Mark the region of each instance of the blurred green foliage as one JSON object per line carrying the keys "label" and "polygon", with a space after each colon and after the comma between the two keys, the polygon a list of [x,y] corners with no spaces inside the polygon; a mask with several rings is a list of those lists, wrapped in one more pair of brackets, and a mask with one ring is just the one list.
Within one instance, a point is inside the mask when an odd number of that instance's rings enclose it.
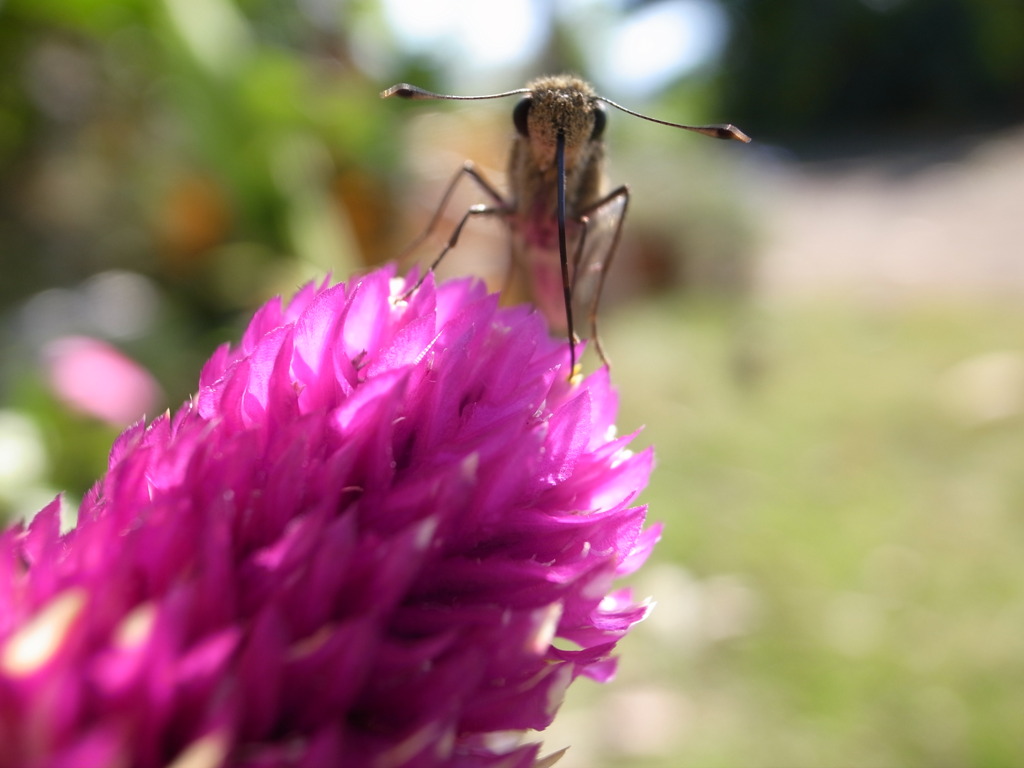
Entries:
{"label": "blurred green foliage", "polygon": [[[68,282],[112,265],[140,270],[183,292],[215,315],[228,306],[247,306],[265,294],[267,277],[282,260],[297,258],[321,271],[335,266],[350,271],[384,228],[388,178],[396,153],[382,140],[394,118],[374,99],[377,87],[346,62],[345,37],[323,33],[271,4],[249,3],[245,9],[225,0],[196,4],[179,2],[51,3],[32,1],[7,3],[1,11],[4,128],[0,134],[0,161],[4,169],[4,263],[46,285]],[[352,222],[345,205],[351,197],[382,206]],[[3,284],[7,302],[33,284],[24,278]],[[307,232],[311,208],[322,214],[319,231]]]}
{"label": "blurred green foliage", "polygon": [[753,126],[763,140],[785,143],[803,154],[853,148],[863,152],[895,143],[951,136],[966,130],[982,130],[1024,119],[1024,4],[1010,0],[787,0],[783,2],[727,0],[734,27],[720,75],[723,111],[739,124]]}
{"label": "blurred green foliage", "polygon": [[[193,391],[199,367],[215,345],[236,337],[240,316],[274,293],[291,293],[301,282],[333,272],[341,277],[396,253],[393,202],[401,156],[391,138],[401,116],[378,100],[379,86],[351,64],[347,29],[356,16],[371,20],[379,13],[372,4],[341,8],[333,26],[318,24],[281,4],[216,0],[200,3],[140,0],[76,2],[13,0],[0,5],[0,315],[0,402],[56,428],[43,429],[52,487],[81,494],[101,468],[112,431],[41,394],[48,386],[39,353],[52,340],[72,333],[108,338],[155,375],[165,394],[155,410],[176,406]],[[137,294],[89,296],[94,278],[126,275],[142,278],[144,291]],[[109,316],[121,304],[146,304],[112,327]]]}

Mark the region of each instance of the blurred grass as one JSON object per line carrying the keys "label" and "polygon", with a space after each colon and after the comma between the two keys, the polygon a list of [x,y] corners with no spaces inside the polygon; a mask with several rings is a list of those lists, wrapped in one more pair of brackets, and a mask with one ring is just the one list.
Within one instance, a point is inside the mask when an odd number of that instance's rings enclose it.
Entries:
{"label": "blurred grass", "polygon": [[1018,727],[1024,700],[1024,584],[1020,579],[1024,451],[1022,410],[993,419],[987,408],[1000,386],[1024,404],[1021,368],[973,365],[985,377],[973,402],[962,372],[984,354],[1008,350],[1024,356],[1024,310],[1010,306],[910,304],[871,308],[826,302],[749,310],[666,299],[622,312],[608,322],[607,342],[622,403],[620,430],[647,423],[638,445],[655,443],[659,463],[647,494],[651,519],[666,521],[665,536],[638,591],[659,602],[647,625],[624,643],[621,679],[607,689],[577,691],[565,720],[545,741],[552,748],[574,743],[570,766],[943,766],[1024,764],[1024,744]]}

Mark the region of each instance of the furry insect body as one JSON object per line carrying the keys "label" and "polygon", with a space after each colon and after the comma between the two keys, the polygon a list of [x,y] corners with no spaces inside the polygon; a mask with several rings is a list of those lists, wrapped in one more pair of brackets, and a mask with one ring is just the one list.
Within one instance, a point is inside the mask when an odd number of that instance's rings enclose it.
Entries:
{"label": "furry insect body", "polygon": [[474,180],[491,200],[491,204],[473,205],[464,215],[431,266],[432,271],[456,243],[465,224],[474,216],[498,216],[508,224],[513,239],[509,281],[516,279],[527,286],[528,295],[547,320],[553,332],[567,334],[570,351],[570,377],[576,373],[577,328],[584,316],[601,362],[609,364],[597,331],[597,310],[604,283],[618,244],[630,196],[625,184],[606,192],[604,131],[607,105],[650,121],[718,138],[749,141],[748,137],[732,125],[686,126],[659,120],[629,110],[596,94],[589,84],[573,75],[540,76],[520,89],[484,96],[456,96],[435,94],[407,84],[394,85],[380,95],[416,99],[474,100],[523,95],[512,114],[516,132],[508,162],[509,194],[503,194],[468,162],[455,174],[426,230],[408,247],[415,250],[435,229],[455,188],[466,176]]}

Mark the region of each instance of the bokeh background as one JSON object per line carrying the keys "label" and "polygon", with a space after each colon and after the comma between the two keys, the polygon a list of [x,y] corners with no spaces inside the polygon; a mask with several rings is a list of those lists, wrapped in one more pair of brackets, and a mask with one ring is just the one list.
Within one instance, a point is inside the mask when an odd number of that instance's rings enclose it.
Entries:
{"label": "bokeh background", "polygon": [[[126,423],[176,407],[193,391],[201,363],[217,344],[233,338],[258,302],[330,271],[339,278],[396,257],[432,214],[445,181],[469,157],[501,184],[511,130],[509,101],[454,104],[380,101],[378,91],[400,80],[451,93],[492,93],[547,72],[577,70],[609,97],[663,119],[685,122],[735,122],[756,139],[749,145],[716,142],[611,113],[611,178],[633,190],[629,221],[603,309],[604,334],[622,401],[621,430],[647,425],[637,444],[655,443],[660,463],[644,499],[667,528],[661,547],[635,587],[658,602],[652,617],[624,645],[619,680],[604,689],[581,681],[546,739],[552,749],[571,744],[564,766],[1008,766],[1024,764],[1024,251],[1024,5],[1014,0],[595,0],[475,2],[398,0],[1,0],[0,5],[0,515],[28,515],[64,490],[69,508],[102,471],[111,440]],[[481,221],[445,264],[446,274],[501,275],[506,255],[501,228]],[[456,218],[475,198],[469,188],[451,207]]]}

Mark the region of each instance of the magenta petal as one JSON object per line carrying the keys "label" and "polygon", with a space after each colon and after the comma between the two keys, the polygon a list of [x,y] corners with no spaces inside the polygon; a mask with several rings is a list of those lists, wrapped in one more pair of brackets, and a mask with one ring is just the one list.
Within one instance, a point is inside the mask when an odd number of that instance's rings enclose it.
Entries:
{"label": "magenta petal", "polygon": [[103,727],[85,732],[72,743],[52,762],[47,763],[48,768],[79,768],[83,766],[115,766],[131,764],[131,758],[126,751],[123,739],[114,724],[108,724]]}
{"label": "magenta petal", "polygon": [[42,562],[59,556],[60,510],[60,498],[58,497],[37,513],[29,525],[27,530],[23,535],[21,543],[21,555],[29,566]]}
{"label": "magenta petal", "polygon": [[540,751],[514,736],[550,724],[570,683],[582,674],[604,681],[614,673],[614,645],[649,609],[613,582],[641,565],[661,533],[633,503],[653,468],[650,450],[633,455],[614,429],[616,397],[604,370],[570,383],[565,340],[548,338],[541,316],[527,307],[504,308],[475,281],[435,285],[431,276],[407,299],[406,284],[387,267],[343,285],[309,284],[287,304],[274,299],[257,312],[237,347],[219,347],[202,371],[197,395],[174,413],[127,429],[111,449],[108,471],[83,499],[76,528],[62,535],[57,500],[26,525],[0,533],[0,766],[167,765],[196,750],[231,768],[362,766],[528,768]]}

